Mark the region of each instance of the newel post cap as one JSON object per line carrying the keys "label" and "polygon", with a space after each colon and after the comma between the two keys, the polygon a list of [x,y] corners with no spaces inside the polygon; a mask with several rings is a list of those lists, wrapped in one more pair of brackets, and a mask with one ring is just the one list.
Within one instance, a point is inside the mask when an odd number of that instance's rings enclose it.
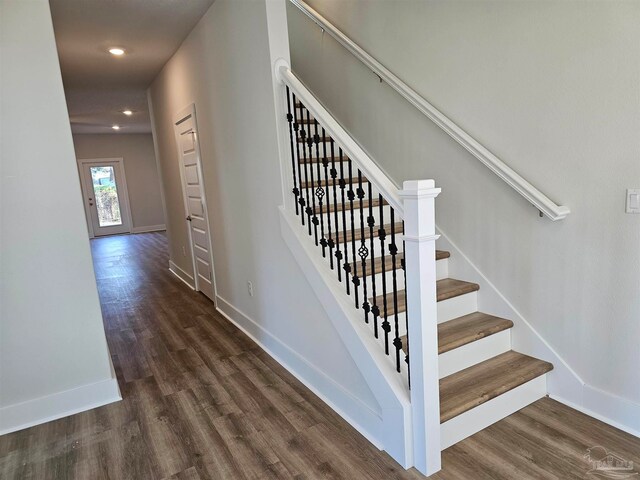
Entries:
{"label": "newel post cap", "polygon": [[422,180],[408,180],[403,182],[403,189],[399,191],[399,196],[403,198],[436,198],[441,191],[441,189],[435,187],[435,181],[432,179],[424,179]]}

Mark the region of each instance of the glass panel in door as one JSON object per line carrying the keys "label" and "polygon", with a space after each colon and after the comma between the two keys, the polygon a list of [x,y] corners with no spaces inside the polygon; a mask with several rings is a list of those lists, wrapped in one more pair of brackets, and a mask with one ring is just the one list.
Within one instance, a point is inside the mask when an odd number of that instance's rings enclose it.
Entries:
{"label": "glass panel in door", "polygon": [[115,170],[113,166],[96,166],[90,168],[91,179],[95,197],[95,203],[97,210],[98,221],[100,227],[105,227],[122,225],[122,219],[121,208],[116,183]]}

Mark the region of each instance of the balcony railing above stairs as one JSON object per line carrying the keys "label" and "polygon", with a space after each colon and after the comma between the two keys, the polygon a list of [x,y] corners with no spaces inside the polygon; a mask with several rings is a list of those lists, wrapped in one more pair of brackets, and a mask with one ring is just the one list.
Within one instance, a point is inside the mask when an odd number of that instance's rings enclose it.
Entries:
{"label": "balcony railing above stairs", "polygon": [[354,309],[359,311],[364,322],[410,390],[413,463],[423,473],[430,474],[440,469],[440,440],[435,245],[435,219],[434,202],[441,189],[435,188],[433,180],[406,181],[401,190],[395,185],[299,80],[285,63],[277,67],[277,75],[284,85],[283,106],[287,124],[289,155],[285,206],[298,216],[300,225],[325,258],[329,269],[335,273],[335,280],[343,284],[344,292],[352,298]]}

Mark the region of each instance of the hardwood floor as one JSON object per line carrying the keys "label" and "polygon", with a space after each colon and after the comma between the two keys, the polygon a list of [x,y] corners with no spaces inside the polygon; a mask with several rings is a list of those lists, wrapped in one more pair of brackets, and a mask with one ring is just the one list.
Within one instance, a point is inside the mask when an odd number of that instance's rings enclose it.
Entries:
{"label": "hardwood floor", "polygon": [[[107,337],[123,397],[120,402],[0,437],[0,479],[201,479],[422,479],[415,470],[406,471],[372,445],[230,323],[220,316],[207,298],[190,290],[169,272],[165,236],[161,233],[100,238],[91,242]],[[443,452],[443,469],[434,479],[501,479],[586,478],[589,465],[583,457],[587,448],[599,445],[640,466],[640,440],[545,398]]]}

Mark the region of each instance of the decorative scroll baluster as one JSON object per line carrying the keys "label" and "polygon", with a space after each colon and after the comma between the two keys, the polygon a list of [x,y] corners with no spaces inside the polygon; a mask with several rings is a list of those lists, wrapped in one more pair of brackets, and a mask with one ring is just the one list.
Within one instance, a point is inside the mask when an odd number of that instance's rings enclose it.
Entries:
{"label": "decorative scroll baluster", "polygon": [[[346,212],[345,193],[346,183],[344,173],[344,161],[342,149],[339,147],[340,177],[339,183],[341,191],[342,222],[342,235],[344,247],[344,267],[345,275],[346,293],[350,295],[350,283],[349,276],[352,268],[349,262],[349,252],[347,234],[348,229]],[[337,235],[338,240],[341,238]]]}
{"label": "decorative scroll baluster", "polygon": [[380,312],[377,304],[376,285],[375,275],[376,277],[374,246],[375,238],[374,233],[375,219],[373,213],[373,207],[372,186],[370,182],[368,182],[368,206],[369,204],[367,222],[369,227],[371,259],[370,264],[371,288],[373,303],[371,310],[373,315],[374,333],[375,338],[378,338],[378,319]]}
{"label": "decorative scroll baluster", "polygon": [[363,287],[363,301],[362,305],[365,315],[365,322],[369,324],[369,319],[370,305],[368,300],[367,279],[367,259],[369,252],[366,245],[364,215],[364,208],[363,206],[365,194],[363,189],[362,174],[360,170],[358,170],[358,185],[357,194],[359,201],[360,228],[361,240],[361,245],[357,252],[361,260]]}
{"label": "decorative scroll baluster", "polygon": [[[299,193],[299,197],[297,200],[300,206],[301,220],[303,227],[305,224],[305,218],[304,209],[306,204],[302,190],[302,186],[303,184],[301,176],[301,168],[305,166],[300,153],[300,144],[298,140],[300,126],[298,118],[298,109],[296,106],[297,101],[295,94],[292,93],[293,101],[293,110],[294,120],[293,127],[295,132],[294,139],[296,145],[296,149],[298,185],[300,185]],[[298,214],[298,208],[296,205],[296,214]],[[287,86],[287,94],[289,93],[289,89]],[[294,176],[295,174],[295,166],[294,168]],[[295,185],[295,178],[294,183]]]}
{"label": "decorative scroll baluster", "polygon": [[[354,285],[354,290],[355,304],[356,308],[360,308],[358,296],[358,288],[360,284],[360,280],[358,276],[357,262],[355,240],[355,230],[354,203],[355,193],[353,189],[353,182],[352,163],[350,158],[348,161],[349,187],[348,196],[350,204],[351,230],[352,264],[353,269],[352,282]],[[346,230],[345,235],[346,237]]]}
{"label": "decorative scroll baluster", "polygon": [[400,372],[400,352],[402,348],[402,341],[399,335],[398,301],[397,274],[397,261],[396,257],[398,249],[397,248],[395,234],[395,213],[392,207],[390,211],[391,223],[391,242],[389,246],[389,252],[392,257],[392,290],[394,317],[395,337],[393,343],[396,349],[397,371]]}
{"label": "decorative scroll baluster", "polygon": [[[309,169],[311,184],[311,206],[310,208],[312,217],[311,222],[313,225],[315,245],[318,246],[318,219],[316,214],[315,189],[313,162],[313,140],[311,134],[311,123],[308,108],[306,111],[306,121],[309,134],[306,141],[308,150],[309,158],[308,171]],[[316,161],[319,161],[316,156]]]}
{"label": "decorative scroll baluster", "polygon": [[342,253],[340,249],[340,244],[337,240],[338,236],[339,223],[337,197],[337,184],[336,180],[337,176],[337,172],[335,162],[334,140],[331,137],[330,144],[331,165],[330,174],[332,179],[333,195],[333,207],[334,219],[335,239],[331,234],[331,224],[329,227],[329,238],[330,236],[329,245],[330,249],[336,248],[335,249],[336,266],[338,278],[339,282],[342,280],[341,267]]}
{"label": "decorative scroll baluster", "polygon": [[[320,137],[318,133],[319,128],[317,120],[314,117],[314,140],[316,153],[317,185],[315,190],[315,194],[318,200],[320,225],[320,244],[322,247],[322,253],[323,257],[326,257],[327,240],[324,233],[324,222],[323,199],[325,195],[325,190],[322,186],[321,163],[321,158],[319,150]],[[324,162],[324,157],[327,155],[323,155],[322,162]],[[323,154],[325,153],[323,145]]]}
{"label": "decorative scroll baluster", "polygon": [[293,116],[291,112],[291,97],[288,85],[286,88],[287,106],[287,116],[286,116],[289,126],[290,139],[291,159],[292,165],[293,187],[292,192],[295,198],[295,210],[297,216],[299,213],[299,208],[298,201],[299,191],[297,187],[296,170],[295,163],[296,159],[294,147],[294,137]]}
{"label": "decorative scroll baluster", "polygon": [[[389,333],[391,329],[387,316],[387,296],[386,273],[385,250],[385,244],[386,232],[384,228],[384,203],[382,195],[379,195],[379,214],[380,216],[379,220],[380,228],[378,231],[378,237],[380,241],[381,253],[382,292],[383,304],[383,317],[382,328],[385,333],[385,353],[389,355]],[[400,362],[399,356],[397,356],[396,363],[398,370]],[[399,337],[399,332],[395,331],[395,336]]]}

